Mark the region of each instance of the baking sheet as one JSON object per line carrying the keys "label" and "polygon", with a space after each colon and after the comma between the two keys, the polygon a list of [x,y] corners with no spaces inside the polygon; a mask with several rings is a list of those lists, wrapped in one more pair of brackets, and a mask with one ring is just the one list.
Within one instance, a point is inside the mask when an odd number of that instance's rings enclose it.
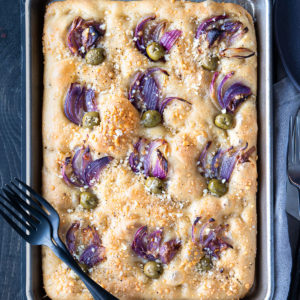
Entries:
{"label": "baking sheet", "polygon": [[[272,40],[271,19],[271,0],[225,0],[216,2],[232,2],[242,5],[254,18],[258,43],[258,119],[259,123],[258,144],[258,153],[259,187],[257,200],[258,220],[257,251],[255,282],[253,287],[245,299],[251,300],[272,299],[274,286],[273,277],[274,273],[273,266],[273,178],[273,170],[272,115],[271,86],[272,82],[271,53]],[[22,179],[38,191],[40,191],[41,183],[42,157],[41,113],[42,109],[43,79],[42,34],[45,8],[49,0],[26,0],[24,20],[25,28],[23,59],[25,59],[24,86],[26,101],[24,106],[23,117],[24,135],[22,139],[23,143],[23,166]],[[26,244],[26,299],[32,300],[48,299],[43,288],[41,264],[41,254],[40,247]]]}

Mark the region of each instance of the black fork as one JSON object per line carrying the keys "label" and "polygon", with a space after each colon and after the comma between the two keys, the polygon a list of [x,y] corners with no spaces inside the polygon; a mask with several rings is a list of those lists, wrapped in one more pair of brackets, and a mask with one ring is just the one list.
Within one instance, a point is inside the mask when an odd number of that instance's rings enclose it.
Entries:
{"label": "black fork", "polygon": [[117,299],[94,281],[84,272],[82,270],[67,249],[65,245],[61,240],[58,234],[59,223],[60,219],[58,214],[52,206],[43,198],[31,188],[20,180],[15,179],[25,190],[20,189],[14,182],[2,189],[3,195],[0,194],[0,205],[2,209],[0,209],[0,214],[14,229],[24,240],[33,245],[44,245],[49,247],[55,254],[59,258],[71,268],[81,279],[89,290],[93,297],[98,300],[110,300]]}

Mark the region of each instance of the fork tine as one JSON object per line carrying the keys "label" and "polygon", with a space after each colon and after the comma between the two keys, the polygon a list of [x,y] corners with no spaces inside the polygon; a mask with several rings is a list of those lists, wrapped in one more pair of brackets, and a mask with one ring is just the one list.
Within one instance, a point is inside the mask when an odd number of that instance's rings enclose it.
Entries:
{"label": "fork tine", "polygon": [[20,218],[17,214],[1,201],[0,200],[0,205],[5,209],[19,222],[28,230],[30,231],[35,228],[29,225]]}
{"label": "fork tine", "polygon": [[288,165],[292,163],[293,161],[294,151],[294,147],[293,130],[293,118],[291,115],[289,122],[289,130],[288,147]]}
{"label": "fork tine", "polygon": [[29,240],[29,236],[15,223],[14,222],[14,221],[1,210],[0,209],[0,214],[6,221],[21,237],[27,241]]}
{"label": "fork tine", "polygon": [[[15,203],[18,206],[17,210],[25,217],[27,216],[30,222],[34,221],[36,226],[40,223],[39,219],[42,219],[40,218],[44,216],[38,212],[35,208],[31,206],[25,201],[14,191],[8,186],[6,186],[9,190],[2,188],[2,190],[11,202]],[[32,215],[37,221],[37,222],[33,220]],[[30,214],[27,213],[25,209],[27,209],[28,210]]]}
{"label": "fork tine", "polygon": [[[42,204],[49,212],[50,213],[56,213],[56,211],[53,206],[40,195],[36,192],[29,186],[27,184],[16,178],[14,178],[22,187],[26,189]],[[13,186],[16,186],[13,182],[11,183],[15,185]]]}
{"label": "fork tine", "polygon": [[28,223],[35,228],[39,223],[39,222],[33,219],[18,203],[19,202],[11,201],[11,197],[9,195],[5,194],[8,197],[4,197],[1,193],[0,196],[5,202],[6,202],[12,206],[15,210],[19,212]]}
{"label": "fork tine", "polygon": [[[38,205],[36,201],[35,201],[28,195],[22,190],[18,187],[12,182],[11,183],[18,192],[25,197],[28,201],[29,199],[30,204],[34,206],[36,209],[37,210],[41,213],[46,217],[47,217],[47,215],[43,209]],[[15,192],[10,186],[6,186],[8,187]],[[23,199],[24,201],[24,198]]]}

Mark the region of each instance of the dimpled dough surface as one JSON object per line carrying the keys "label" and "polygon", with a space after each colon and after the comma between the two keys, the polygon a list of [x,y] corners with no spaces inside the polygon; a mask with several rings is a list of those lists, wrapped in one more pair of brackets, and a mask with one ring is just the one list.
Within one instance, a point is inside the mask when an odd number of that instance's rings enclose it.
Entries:
{"label": "dimpled dough surface", "polygon": [[[225,14],[243,23],[250,30],[235,42],[235,47],[244,47],[256,52],[256,41],[252,17],[241,7],[234,4],[221,4],[210,1],[202,3],[161,0],[129,2],[92,0],[68,0],[50,4],[46,10],[43,44],[45,63],[43,117],[43,140],[44,164],[42,173],[43,179],[43,195],[57,209],[61,218],[60,234],[64,242],[67,231],[75,220],[79,220],[82,225],[94,225],[105,248],[106,259],[91,269],[89,275],[119,299],[240,299],[247,293],[253,284],[256,247],[256,192],[257,188],[256,153],[252,154],[248,162],[237,164],[230,178],[228,192],[220,198],[207,193],[207,182],[197,169],[197,160],[208,140],[229,147],[248,143],[249,147],[256,146],[257,129],[256,112],[256,92],[257,64],[256,55],[245,59],[221,59],[219,68],[224,75],[233,70],[237,78],[251,88],[252,96],[240,105],[235,114],[236,126],[226,132],[214,126],[214,116],[220,111],[210,98],[209,89],[213,73],[202,69],[195,58],[194,40],[197,27],[202,21],[213,16]],[[192,105],[177,101],[172,102],[164,111],[164,124],[151,129],[141,127],[139,114],[127,97],[131,78],[137,70],[143,70],[154,66],[160,66],[170,74],[163,82],[164,93],[188,100]],[[98,207],[88,211],[79,206],[79,189],[66,184],[61,175],[61,166],[67,156],[71,156],[76,148],[84,143],[90,146],[93,159],[108,155],[115,158],[101,173],[99,179],[92,189],[99,199]],[[145,191],[145,179],[143,175],[134,173],[129,166],[128,157],[140,135],[149,139],[164,138],[169,144],[167,187],[164,195],[157,196]],[[144,261],[132,251],[131,246],[136,230],[144,224],[150,229],[163,227],[166,241],[175,236],[181,240],[181,247],[170,263],[164,266],[163,274],[157,279],[150,279],[144,275],[141,265]],[[165,62],[152,62],[136,49],[133,39],[134,29],[141,18],[152,14],[169,22],[169,28],[182,30],[182,35],[170,51]],[[100,41],[106,52],[105,62],[97,66],[88,65],[82,57],[71,54],[67,44],[67,36],[71,23],[78,15],[84,19],[104,22],[106,27],[105,35]],[[214,268],[207,272],[196,272],[194,258],[203,256],[203,250],[191,241],[191,227],[197,215],[206,220],[213,217],[217,224],[229,224],[228,230],[224,233],[232,246],[221,253],[219,259],[214,259]],[[88,291],[74,273],[47,248],[43,248],[43,280],[45,289],[50,299],[92,299]],[[94,89],[102,123],[92,129],[85,129],[70,122],[64,114],[64,100],[71,82],[78,82]]]}

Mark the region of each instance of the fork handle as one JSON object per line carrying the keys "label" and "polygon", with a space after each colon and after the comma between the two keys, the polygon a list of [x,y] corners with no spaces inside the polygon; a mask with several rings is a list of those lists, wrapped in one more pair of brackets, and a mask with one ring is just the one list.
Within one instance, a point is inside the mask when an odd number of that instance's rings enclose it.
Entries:
{"label": "fork handle", "polygon": [[84,272],[82,270],[69,252],[67,253],[62,249],[59,247],[53,244],[47,246],[55,253],[55,255],[59,258],[71,268],[80,278],[84,283],[95,300],[118,300],[117,298],[112,295],[107,291],[104,289],[94,281]]}

